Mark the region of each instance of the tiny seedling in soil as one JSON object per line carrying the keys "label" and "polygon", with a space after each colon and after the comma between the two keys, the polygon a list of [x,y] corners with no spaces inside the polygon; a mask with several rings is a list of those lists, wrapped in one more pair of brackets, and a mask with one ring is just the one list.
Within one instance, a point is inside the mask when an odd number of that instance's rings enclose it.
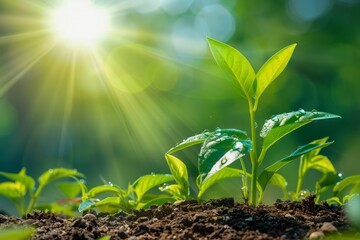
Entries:
{"label": "tiny seedling in soil", "polygon": [[[26,169],[24,168],[18,173],[14,173],[0,172],[0,175],[12,181],[0,182],[0,194],[11,200],[14,203],[19,214],[23,216],[35,209],[46,209],[55,212],[68,213],[69,215],[73,215],[72,208],[67,207],[54,203],[45,204],[41,206],[36,206],[36,203],[44,188],[48,184],[53,181],[66,178],[72,178],[76,180],[76,184],[65,182],[60,182],[58,186],[62,192],[66,194],[69,198],[73,198],[86,186],[78,180],[79,177],[85,177],[76,170],[63,168],[51,169],[43,173],[38,179],[38,185],[36,188],[36,183],[34,179],[26,174]],[[27,198],[26,198],[28,194],[30,196]]]}

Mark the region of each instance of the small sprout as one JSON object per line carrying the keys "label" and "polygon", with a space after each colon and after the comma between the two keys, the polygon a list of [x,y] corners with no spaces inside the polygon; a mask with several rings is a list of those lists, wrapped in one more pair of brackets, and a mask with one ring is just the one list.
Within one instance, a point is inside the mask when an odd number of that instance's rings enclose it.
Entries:
{"label": "small sprout", "polygon": [[[13,181],[0,183],[0,194],[10,199],[15,205],[19,214],[23,216],[35,209],[47,209],[56,212],[69,213],[67,214],[72,215],[71,207],[65,207],[58,204],[53,203],[45,204],[42,206],[36,206],[36,202],[38,198],[41,194],[45,186],[52,182],[56,180],[67,178],[75,179],[77,183],[75,187],[73,186],[70,187],[65,185],[64,186],[65,182],[59,183],[60,189],[66,194],[70,194],[70,190],[72,195],[71,197],[75,197],[85,185],[79,181],[78,177],[85,177],[81,173],[76,170],[72,169],[60,168],[54,169],[50,169],[42,174],[38,179],[38,184],[37,189],[35,186],[36,184],[34,179],[26,174],[26,169],[24,168],[18,173],[14,173],[0,172],[0,176],[1,175]],[[29,196],[29,202],[26,208],[26,197],[27,193]]]}

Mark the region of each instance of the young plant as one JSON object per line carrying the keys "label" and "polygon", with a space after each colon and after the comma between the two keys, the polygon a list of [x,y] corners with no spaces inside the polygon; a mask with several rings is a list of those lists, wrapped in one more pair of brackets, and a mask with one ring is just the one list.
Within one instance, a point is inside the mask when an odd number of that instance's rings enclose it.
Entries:
{"label": "young plant", "polygon": [[[324,176],[315,183],[315,193],[316,197],[315,201],[317,204],[320,200],[320,194],[333,187],[337,183],[341,180],[341,174],[336,171],[333,165],[329,159],[325,156],[319,154],[322,149],[316,149],[305,154],[300,157],[300,162],[298,172],[298,179],[296,191],[290,194],[293,200],[298,200],[305,197],[311,193],[302,190],[302,186],[305,175],[309,170],[313,169],[318,171],[322,173]],[[327,137],[321,139],[315,140],[310,143],[314,144],[325,144],[329,138]]]}
{"label": "young plant", "polygon": [[[296,111],[275,115],[266,120],[259,135],[263,140],[259,151],[259,141],[257,135],[255,118],[261,97],[270,84],[280,75],[287,65],[297,44],[289,45],[275,54],[255,73],[250,63],[239,51],[224,43],[208,38],[208,42],[215,61],[231,80],[237,84],[240,94],[248,103],[248,110],[250,118],[250,137],[243,131],[235,129],[217,129],[213,132],[207,132],[190,137],[167,152],[165,157],[176,182],[168,192],[172,193],[182,199],[188,197],[188,187],[186,166],[181,160],[172,155],[176,151],[198,144],[202,144],[198,160],[199,175],[197,179],[197,184],[199,188],[198,199],[213,184],[223,179],[231,177],[239,177],[243,179],[242,193],[246,201],[249,192],[251,205],[256,206],[262,201],[264,191],[269,183],[280,186],[285,191],[286,181],[277,171],[295,159],[313,151],[317,151],[333,143],[324,141],[309,143],[300,147],[290,155],[268,166],[259,174],[259,167],[263,162],[269,149],[278,141],[293,131],[314,121],[335,118],[340,118],[340,116],[315,110],[307,111],[300,109]],[[251,172],[247,172],[243,158],[246,154],[250,154]],[[235,169],[228,166],[240,158],[242,169]],[[250,186],[246,185],[248,178],[251,182]],[[301,176],[305,174],[302,169]]]}
{"label": "young plant", "polygon": [[[0,194],[11,200],[15,204],[16,208],[20,215],[25,215],[30,212],[34,209],[39,209],[43,207],[36,205],[37,200],[41,194],[45,186],[54,181],[65,178],[72,178],[76,180],[80,184],[82,183],[77,179],[84,176],[76,170],[63,168],[51,169],[43,173],[38,179],[38,185],[36,189],[36,183],[34,179],[26,174],[26,169],[23,167],[19,173],[14,173],[0,172],[0,175],[3,176],[12,181],[9,181],[0,183]],[[53,209],[47,209],[50,210],[55,210],[60,208],[65,209],[55,204],[50,204],[48,206],[53,206]],[[29,196],[29,200],[27,204],[26,203],[27,197],[26,199],[27,193]],[[70,189],[63,188],[64,192],[65,191]]]}
{"label": "young plant", "polygon": [[[147,193],[153,188],[158,187],[168,182],[174,181],[174,177],[172,175],[164,174],[151,174],[140,177],[125,190],[115,185],[107,185],[97,186],[87,191],[83,192],[82,202],[79,206],[79,212],[90,209],[97,208],[102,212],[116,213],[120,210],[127,212],[130,212],[135,209],[147,208],[153,205],[160,205],[166,202],[174,202],[176,198],[166,195],[152,195]],[[93,198],[103,194],[111,195],[100,200]]]}

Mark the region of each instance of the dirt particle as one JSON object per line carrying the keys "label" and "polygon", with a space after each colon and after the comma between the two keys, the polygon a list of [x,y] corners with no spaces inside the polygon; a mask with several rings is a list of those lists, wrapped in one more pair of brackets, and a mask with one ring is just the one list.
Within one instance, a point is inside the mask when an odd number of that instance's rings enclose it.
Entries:
{"label": "dirt particle", "polygon": [[336,227],[331,223],[327,222],[323,223],[323,224],[321,228],[321,231],[326,232],[327,232],[331,233],[336,232],[338,231]]}
{"label": "dirt particle", "polygon": [[309,240],[316,240],[323,239],[325,235],[324,234],[322,231],[315,231],[317,232],[312,232],[309,237]]}

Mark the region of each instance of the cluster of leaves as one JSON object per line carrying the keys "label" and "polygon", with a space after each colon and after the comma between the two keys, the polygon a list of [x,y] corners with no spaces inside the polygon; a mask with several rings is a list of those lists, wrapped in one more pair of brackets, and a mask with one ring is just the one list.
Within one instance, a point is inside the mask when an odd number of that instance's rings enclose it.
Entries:
{"label": "cluster of leaves", "polygon": [[[146,208],[155,205],[160,205],[166,202],[173,202],[175,198],[162,194],[152,194],[148,192],[153,189],[166,183],[174,180],[173,176],[169,174],[150,174],[141,177],[129,185],[127,189],[123,189],[118,186],[112,184],[97,186],[84,192],[82,197],[83,201],[79,207],[79,211],[82,211],[93,208],[98,208],[100,211],[114,213],[120,210],[127,212],[130,212],[135,209]],[[95,198],[98,195],[109,195],[100,200]]]}
{"label": "cluster of leaves", "polygon": [[[344,180],[338,184],[340,178],[330,160],[319,153],[322,148],[329,146],[333,142],[328,142],[328,137],[313,141],[300,147],[287,156],[269,165],[260,174],[258,171],[259,167],[264,161],[268,150],[278,141],[293,131],[314,121],[335,118],[340,118],[340,116],[315,110],[307,111],[300,109],[296,111],[275,115],[266,120],[259,134],[263,139],[259,155],[257,147],[258,143],[255,122],[255,116],[259,103],[259,99],[270,84],[277,78],[287,65],[297,44],[286,47],[275,54],[255,73],[251,65],[245,57],[235,49],[221,42],[208,38],[210,48],[217,63],[224,71],[237,85],[241,96],[248,101],[250,118],[251,137],[244,131],[236,129],[222,129],[218,128],[214,131],[207,131],[188,138],[168,151],[168,152],[164,155],[172,175],[148,175],[140,178],[124,190],[116,186],[99,186],[92,189],[83,196],[83,202],[80,206],[80,210],[96,207],[112,211],[121,210],[128,211],[149,206],[153,204],[159,204],[165,201],[173,201],[191,198],[189,188],[188,170],[185,163],[173,154],[194,145],[201,144],[198,160],[198,174],[196,182],[198,189],[196,199],[201,200],[205,192],[213,185],[221,180],[229,178],[238,178],[242,180],[241,191],[246,201],[255,206],[263,200],[264,191],[269,184],[279,186],[283,190],[285,198],[289,198],[286,179],[278,171],[292,161],[300,158],[297,190],[289,195],[294,200],[303,197],[302,185],[305,175],[311,168],[322,172],[324,176],[316,182],[316,193],[319,199],[322,192],[335,186],[335,190],[343,188],[348,180]],[[166,195],[155,196],[146,194],[149,190],[156,187]],[[94,197],[106,193],[111,193],[117,195],[104,198],[99,201],[95,201]],[[247,171],[244,160],[250,154],[251,171]],[[237,159],[242,164],[240,169],[230,167]]]}
{"label": "cluster of leaves", "polygon": [[66,178],[72,178],[77,182],[67,182],[63,181],[58,183],[59,189],[70,199],[74,199],[76,195],[78,195],[84,185],[79,179],[85,177],[76,170],[63,168],[51,169],[41,174],[38,180],[38,187],[34,179],[26,174],[26,169],[22,168],[19,173],[14,173],[0,172],[0,175],[10,180],[0,183],[0,194],[11,200],[15,204],[16,208],[20,215],[25,215],[35,209],[46,209],[56,213],[57,212],[65,213],[69,215],[73,215],[73,209],[71,205],[64,206],[57,203],[51,203],[37,206],[36,203],[44,188],[46,186],[53,181]]}
{"label": "cluster of leaves", "polygon": [[[35,181],[27,175],[24,168],[18,174],[0,173],[14,182],[0,183],[0,193],[13,201],[22,215],[32,210],[39,195],[45,185],[56,179],[67,177],[75,178],[78,191],[82,190],[82,201],[79,207],[79,211],[96,208],[101,211],[114,213],[120,210],[127,212],[134,210],[190,198],[188,171],[185,163],[175,156],[176,152],[195,145],[201,144],[200,152],[198,156],[198,175],[196,181],[198,189],[196,198],[201,201],[205,192],[215,184],[222,180],[230,178],[237,178],[241,179],[240,191],[246,201],[255,206],[262,202],[265,190],[270,183],[283,189],[284,198],[299,199],[306,195],[302,189],[303,181],[307,172],[311,169],[315,169],[323,174],[322,178],[315,182],[315,192],[318,202],[322,193],[331,188],[335,195],[327,201],[342,204],[357,194],[360,190],[360,175],[352,176],[342,180],[331,162],[326,156],[320,155],[320,150],[334,143],[328,141],[328,137],[316,140],[301,146],[283,158],[265,166],[263,170],[259,173],[259,167],[267,162],[266,157],[267,153],[275,143],[290,133],[314,121],[341,117],[337,115],[314,110],[310,111],[300,110],[274,115],[265,121],[260,132],[256,132],[256,124],[255,117],[260,99],[266,89],[281,73],[287,65],[294,51],[296,43],[284,48],[275,54],[255,73],[250,63],[239,51],[224,43],[208,38],[210,49],[217,63],[237,86],[242,97],[248,101],[251,133],[249,137],[245,131],[237,129],[222,129],[218,128],[213,131],[207,131],[188,138],[168,151],[165,155],[171,174],[151,174],[140,177],[125,189],[112,184],[107,184],[89,189],[81,182],[76,177],[84,177],[75,170],[63,169],[57,169],[51,170],[41,175],[38,180],[39,186],[35,190]],[[296,190],[288,194],[286,178],[277,172],[295,159],[299,159],[298,181]],[[30,202],[25,209],[25,196],[28,191],[30,195]],[[341,198],[340,192],[351,187],[350,193]],[[239,159],[241,168],[229,167]],[[246,168],[245,161],[249,161],[251,168],[249,172]],[[263,140],[259,148],[258,133]],[[63,189],[69,189],[69,185],[63,185]],[[158,193],[153,193],[157,187]],[[46,207],[51,211],[51,205]]]}
{"label": "cluster of leaves", "polygon": [[[295,159],[301,157],[298,188],[294,195],[298,197],[303,177],[306,171],[311,168],[319,169],[324,166],[323,172],[333,172],[332,165],[325,165],[331,161],[324,157],[313,162],[309,160],[323,148],[331,144],[326,138],[303,145],[286,157],[266,167],[262,173],[258,172],[260,166],[263,162],[269,149],[278,141],[290,133],[316,120],[339,118],[340,116],[315,110],[307,111],[300,109],[296,111],[275,115],[266,120],[261,130],[260,135],[263,139],[260,153],[258,153],[258,143],[255,116],[261,97],[270,84],[278,77],[288,64],[296,45],[295,43],[284,48],[275,54],[255,73],[250,63],[239,51],[224,43],[209,38],[208,40],[211,51],[218,65],[222,68],[229,78],[235,82],[241,96],[247,100],[249,108],[251,136],[249,138],[244,131],[232,129],[218,130],[211,133],[205,133],[189,138],[168,152],[166,157],[172,173],[175,177],[177,169],[170,166],[183,166],[182,161],[170,154],[181,149],[197,144],[202,144],[198,160],[199,174],[197,181],[199,189],[198,199],[200,198],[207,186],[215,183],[222,179],[232,177],[240,177],[242,181],[242,192],[245,200],[249,200],[250,204],[256,206],[262,201],[264,191],[269,183],[280,186],[286,193],[286,182],[284,177],[278,173],[280,169]],[[250,154],[251,172],[246,171],[243,157]],[[227,166],[239,159],[243,169],[234,169]],[[178,187],[182,184],[176,177]],[[250,179],[251,183],[249,187],[246,179]],[[320,191],[326,186],[321,186]]]}

